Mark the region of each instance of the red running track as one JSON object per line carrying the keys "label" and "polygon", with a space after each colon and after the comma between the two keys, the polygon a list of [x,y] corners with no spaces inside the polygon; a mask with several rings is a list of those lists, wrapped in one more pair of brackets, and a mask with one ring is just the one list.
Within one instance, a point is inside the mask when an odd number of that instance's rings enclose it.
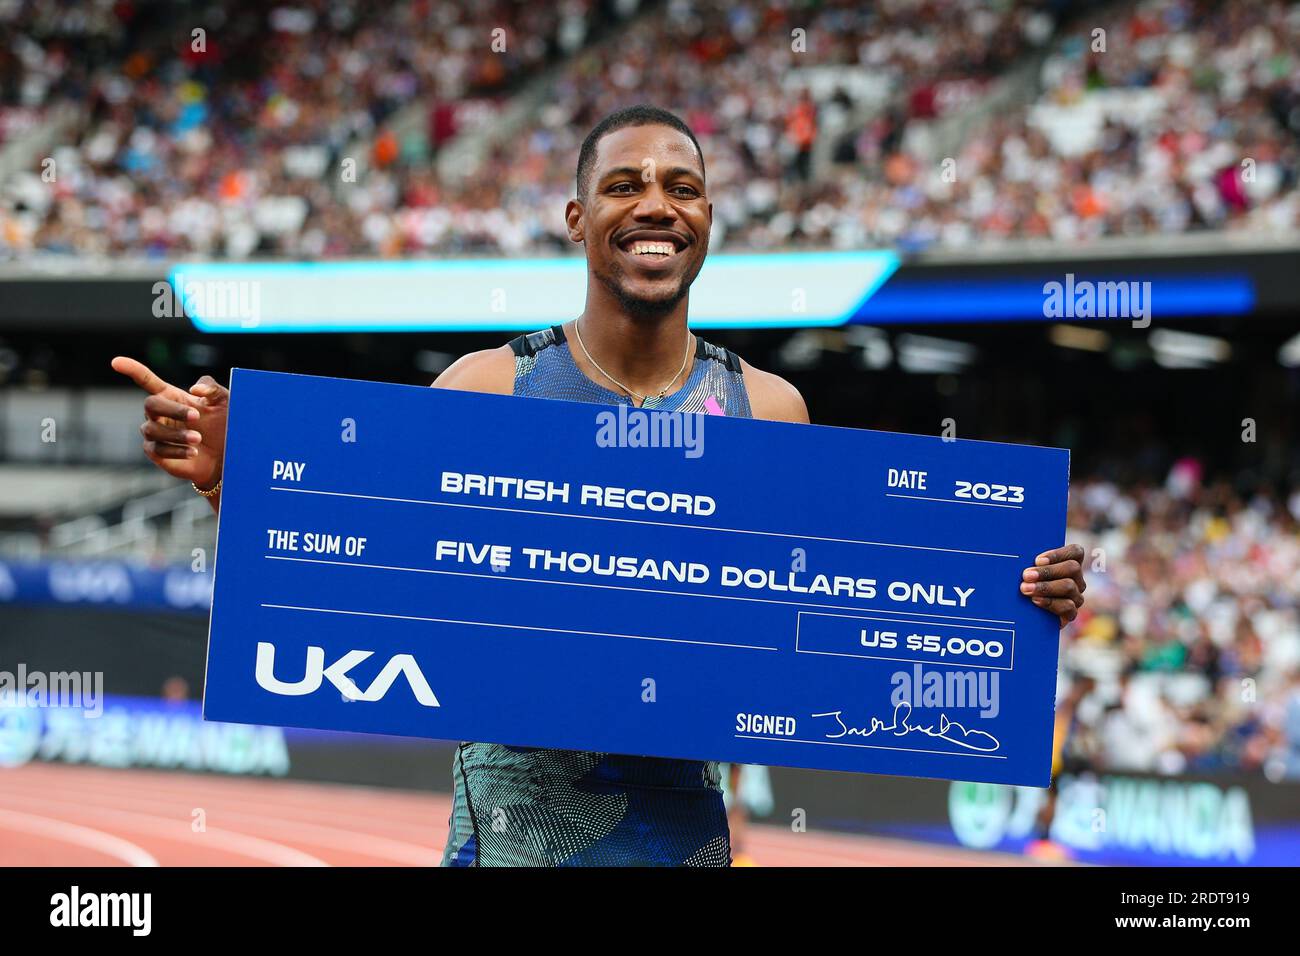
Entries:
{"label": "red running track", "polygon": [[[32,764],[0,772],[0,866],[251,866],[437,865],[440,860],[450,805],[447,795],[276,780],[91,768],[54,764]],[[749,829],[748,850],[758,866],[1021,865],[1032,862],[1019,857],[822,831],[795,833],[765,824]]]}

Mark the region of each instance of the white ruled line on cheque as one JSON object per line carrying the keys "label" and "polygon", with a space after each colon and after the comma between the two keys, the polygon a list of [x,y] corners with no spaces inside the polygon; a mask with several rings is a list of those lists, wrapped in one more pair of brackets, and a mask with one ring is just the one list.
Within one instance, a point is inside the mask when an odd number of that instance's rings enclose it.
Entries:
{"label": "white ruled line on cheque", "polygon": [[263,608],[405,620],[518,630],[527,630],[554,633],[605,637],[745,649],[776,651],[776,647],[717,642],[604,632],[596,632],[565,628],[559,628],[439,618],[342,609],[335,609],[267,603],[261,603]]}
{"label": "white ruled line on cheque", "polygon": [[459,502],[449,502],[288,487],[271,485],[270,490],[275,491],[432,506],[473,509],[579,519],[607,521],[663,527],[670,527],[738,534],[748,534],[889,548],[929,551],[1013,559],[1020,559],[1020,555],[1012,554],[872,541],[801,534],[667,522],[599,515],[585,515]]}
{"label": "white ruled line on cheque", "polygon": [[736,734],[733,737],[740,739],[767,740],[794,743],[892,751],[934,754],[949,756],[981,757],[987,759],[1008,759],[1007,755],[1001,755],[981,753],[947,751],[916,748],[892,747],[876,745],[850,743],[835,741],[816,741],[784,737]]}
{"label": "white ruled line on cheque", "polygon": [[885,497],[963,504],[1022,510],[1022,505],[1009,504],[970,500],[900,494],[894,493],[886,493]]}
{"label": "white ruled line on cheque", "polygon": [[[268,554],[262,556],[268,560],[415,573],[467,577],[484,580],[516,582],[571,587],[580,587],[645,593],[664,596],[700,598],[714,600],[752,602],[830,610],[854,611],[871,614],[904,614],[919,617],[952,618],[956,616],[919,611],[884,608],[861,608],[764,598],[745,595],[728,595],[602,584],[593,582],[559,581],[521,577],[492,572],[488,573],[385,565],[353,561],[344,561]],[[1015,622],[993,619],[955,617],[959,622],[975,621],[997,624],[1011,624]]]}

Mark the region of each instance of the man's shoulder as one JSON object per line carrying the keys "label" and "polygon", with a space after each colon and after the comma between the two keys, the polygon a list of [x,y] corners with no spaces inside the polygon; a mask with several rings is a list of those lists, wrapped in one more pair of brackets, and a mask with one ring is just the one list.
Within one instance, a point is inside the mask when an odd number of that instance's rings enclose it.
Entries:
{"label": "man's shoulder", "polygon": [[444,370],[432,384],[433,387],[498,394],[512,394],[514,385],[515,357],[511,346],[507,343],[499,347],[468,353],[457,360]]}
{"label": "man's shoulder", "polygon": [[757,368],[741,358],[740,360],[753,416],[759,419],[805,423],[810,421],[805,401],[796,387],[780,376]]}
{"label": "man's shoulder", "polygon": [[[468,353],[444,370],[433,383],[433,387],[498,394],[512,394],[514,389],[515,350],[507,343],[499,347]],[[805,401],[796,387],[780,376],[757,368],[742,358],[740,362],[753,416],[760,419],[809,423],[809,417]]]}

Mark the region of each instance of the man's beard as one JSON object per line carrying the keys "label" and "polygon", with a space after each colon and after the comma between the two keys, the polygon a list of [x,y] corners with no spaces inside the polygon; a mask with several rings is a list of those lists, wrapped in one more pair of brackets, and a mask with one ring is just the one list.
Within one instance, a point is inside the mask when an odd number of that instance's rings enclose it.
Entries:
{"label": "man's beard", "polygon": [[637,319],[654,319],[661,318],[669,313],[687,296],[693,276],[683,276],[676,290],[667,296],[652,299],[636,296],[626,290],[619,281],[625,274],[618,268],[613,276],[596,272],[597,279],[614,295],[623,311],[630,316]]}

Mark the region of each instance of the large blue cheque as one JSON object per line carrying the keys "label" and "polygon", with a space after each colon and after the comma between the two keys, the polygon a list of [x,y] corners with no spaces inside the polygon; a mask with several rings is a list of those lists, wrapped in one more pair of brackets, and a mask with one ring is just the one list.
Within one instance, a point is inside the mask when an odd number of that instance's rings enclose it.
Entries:
{"label": "large blue cheque", "polygon": [[1019,593],[1021,571],[1063,541],[1070,461],[1066,450],[497,395],[237,369],[233,370],[205,694],[207,719],[543,747],[1042,786],[1050,780],[1059,621]]}

